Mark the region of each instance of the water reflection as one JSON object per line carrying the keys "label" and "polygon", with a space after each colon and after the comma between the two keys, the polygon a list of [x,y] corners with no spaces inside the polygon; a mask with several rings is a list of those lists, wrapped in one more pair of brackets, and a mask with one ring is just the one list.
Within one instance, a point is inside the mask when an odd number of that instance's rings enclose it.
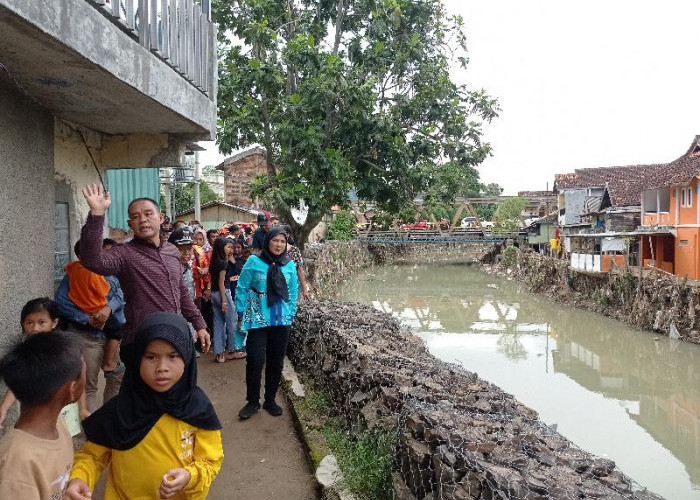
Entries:
{"label": "water reflection", "polygon": [[374,269],[367,275],[352,281],[340,292],[343,299],[373,303],[376,308],[392,314],[419,333],[435,355],[449,361],[461,362],[469,369],[500,386],[537,410],[545,422],[558,424],[561,432],[588,451],[613,458],[623,470],[643,485],[669,498],[700,498],[700,367],[700,347],[630,329],[621,323],[590,313],[560,306],[542,297],[519,290],[516,284],[489,276],[471,268],[455,266],[418,266]]}

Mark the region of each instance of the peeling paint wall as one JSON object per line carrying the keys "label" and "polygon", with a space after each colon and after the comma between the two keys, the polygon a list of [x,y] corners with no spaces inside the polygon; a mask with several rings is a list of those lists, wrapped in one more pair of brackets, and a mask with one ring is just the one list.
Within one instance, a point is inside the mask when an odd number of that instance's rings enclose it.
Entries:
{"label": "peeling paint wall", "polygon": [[146,134],[108,135],[56,119],[54,123],[54,175],[56,194],[60,200],[69,204],[70,220],[69,230],[71,247],[80,238],[80,230],[87,217],[89,209],[82,195],[82,189],[85,185],[100,182],[100,175],[106,184],[106,170],[113,168],[131,168],[181,165],[184,161],[184,140],[180,138],[161,134],[150,135]]}

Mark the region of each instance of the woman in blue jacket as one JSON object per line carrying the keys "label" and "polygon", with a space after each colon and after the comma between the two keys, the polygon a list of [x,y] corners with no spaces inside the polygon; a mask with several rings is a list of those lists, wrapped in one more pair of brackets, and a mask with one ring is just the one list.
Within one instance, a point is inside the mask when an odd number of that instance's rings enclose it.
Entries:
{"label": "woman in blue jacket", "polygon": [[261,408],[259,403],[262,368],[265,364],[265,388],[263,408],[275,417],[281,415],[283,410],[275,401],[276,394],[281,378],[284,357],[290,334],[290,326],[295,316],[297,308],[298,284],[296,266],[287,253],[287,237],[285,232],[280,226],[274,226],[266,233],[262,250],[259,256],[253,255],[248,259],[239,277],[236,289],[235,304],[241,324],[240,330],[247,331],[248,338],[246,346],[247,358],[246,373],[247,395],[247,404],[239,411],[239,418],[244,420],[249,418]]}

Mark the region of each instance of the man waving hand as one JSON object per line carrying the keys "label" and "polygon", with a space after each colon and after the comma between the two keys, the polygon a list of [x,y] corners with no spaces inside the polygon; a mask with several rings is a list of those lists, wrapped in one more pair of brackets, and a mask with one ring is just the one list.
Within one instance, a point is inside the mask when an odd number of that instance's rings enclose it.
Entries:
{"label": "man waving hand", "polygon": [[135,360],[131,359],[131,348],[138,325],[152,312],[170,312],[182,315],[195,327],[203,352],[208,352],[210,345],[210,338],[205,322],[190,296],[182,277],[180,253],[176,247],[161,238],[160,227],[163,217],[156,202],[149,198],[137,198],[130,203],[128,209],[128,224],[134,235],[133,241],[114,247],[108,252],[102,252],[103,229],[106,210],[111,205],[110,195],[99,185],[94,184],[83,187],[83,194],[90,208],[90,212],[82,229],[80,243],[81,261],[85,267],[98,274],[115,276],[119,279],[125,298],[125,322],[122,333],[122,358],[130,368]]}

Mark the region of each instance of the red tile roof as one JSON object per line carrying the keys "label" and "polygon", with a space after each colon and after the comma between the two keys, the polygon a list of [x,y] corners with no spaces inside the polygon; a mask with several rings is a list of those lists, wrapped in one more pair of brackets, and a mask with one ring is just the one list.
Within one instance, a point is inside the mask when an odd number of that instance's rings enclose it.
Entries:
{"label": "red tile roof", "polygon": [[573,173],[555,175],[554,190],[595,187],[606,188],[611,200],[612,206],[631,206],[640,205],[642,191],[651,188],[657,179],[662,178],[667,165],[663,164],[619,166],[610,167],[578,169]]}
{"label": "red tile roof", "polygon": [[700,175],[700,135],[697,135],[694,139],[686,153],[679,158],[667,164],[667,169],[663,174],[656,179],[656,183],[652,187],[659,187],[670,186],[689,183],[696,175]]}

